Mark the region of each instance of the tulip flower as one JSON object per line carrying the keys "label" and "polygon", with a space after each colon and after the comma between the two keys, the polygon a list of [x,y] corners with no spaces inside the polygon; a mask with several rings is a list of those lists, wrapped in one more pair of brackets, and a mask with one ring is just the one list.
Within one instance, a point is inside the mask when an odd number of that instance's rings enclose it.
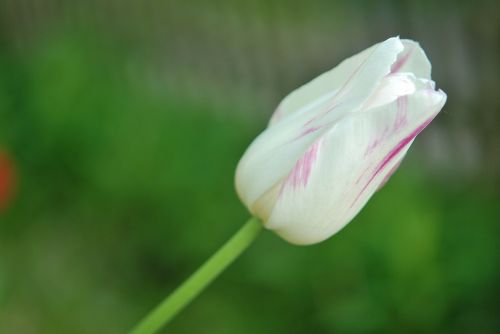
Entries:
{"label": "tulip flower", "polygon": [[398,167],[416,136],[434,119],[446,102],[446,94],[440,90],[435,91],[435,84],[431,79],[431,65],[418,43],[394,37],[380,43],[344,61],[338,66],[291,93],[279,104],[266,130],[255,139],[242,158],[236,171],[236,188],[241,199],[253,215],[261,219],[265,227],[274,231],[292,244],[311,244],[323,241],[337,232],[354,218],[377,189],[381,187]]}
{"label": "tulip flower", "polygon": [[151,334],[170,320],[251,244],[264,226],[294,244],[313,244],[327,239],[351,221],[373,195],[396,170],[416,137],[437,115],[446,101],[446,93],[435,89],[435,84],[431,79],[431,65],[418,43],[396,37],[379,43],[344,61],[334,68],[291,93],[278,106],[267,127],[252,143],[239,162],[236,173],[236,187],[238,195],[255,218],[251,219],[197,271],[134,328],[133,334]]}

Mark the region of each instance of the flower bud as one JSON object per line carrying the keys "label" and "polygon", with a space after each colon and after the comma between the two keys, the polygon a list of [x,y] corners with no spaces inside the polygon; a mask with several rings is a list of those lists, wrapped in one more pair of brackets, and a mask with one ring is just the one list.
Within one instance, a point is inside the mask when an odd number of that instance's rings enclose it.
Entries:
{"label": "flower bud", "polygon": [[377,44],[342,62],[336,67],[289,94],[278,106],[266,130],[254,140],[239,162],[236,173],[236,187],[239,197],[253,215],[261,219],[265,227],[274,231],[289,242],[297,244],[311,244],[323,241],[337,232],[354,218],[377,189],[381,187],[398,167],[416,136],[432,121],[446,102],[446,93],[436,89],[430,75],[431,65],[418,43],[393,37]]}

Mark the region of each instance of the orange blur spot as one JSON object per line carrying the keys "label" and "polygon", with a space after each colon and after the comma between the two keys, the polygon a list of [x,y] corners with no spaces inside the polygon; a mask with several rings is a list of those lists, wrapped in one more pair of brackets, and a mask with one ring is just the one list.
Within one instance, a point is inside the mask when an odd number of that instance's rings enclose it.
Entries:
{"label": "orange blur spot", "polygon": [[6,209],[13,195],[15,184],[15,169],[14,164],[5,152],[0,151],[0,212]]}

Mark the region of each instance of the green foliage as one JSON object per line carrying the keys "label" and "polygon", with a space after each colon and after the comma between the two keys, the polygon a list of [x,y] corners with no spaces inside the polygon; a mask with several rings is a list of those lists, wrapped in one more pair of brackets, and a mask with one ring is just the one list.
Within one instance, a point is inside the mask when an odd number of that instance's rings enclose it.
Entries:
{"label": "green foliage", "polygon": [[[10,210],[0,214],[0,333],[32,332],[53,333],[123,333],[189,274],[244,222],[248,216],[233,191],[233,175],[236,163],[253,136],[264,126],[227,112],[200,105],[170,94],[158,95],[122,80],[104,51],[98,52],[90,40],[63,37],[47,42],[21,57],[8,54],[0,56],[0,143],[15,159],[20,182]],[[246,254],[172,323],[169,333],[451,333],[463,332],[492,333],[500,331],[498,292],[500,254],[497,206],[498,194],[485,192],[479,184],[450,186],[422,173],[416,160],[410,159],[349,226],[326,242],[310,247],[291,246],[267,231]]]}

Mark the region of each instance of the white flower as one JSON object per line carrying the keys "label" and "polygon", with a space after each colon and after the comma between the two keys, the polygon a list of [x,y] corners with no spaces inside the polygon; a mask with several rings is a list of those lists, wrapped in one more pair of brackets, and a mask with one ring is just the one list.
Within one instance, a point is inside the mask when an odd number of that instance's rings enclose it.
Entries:
{"label": "white flower", "polygon": [[238,194],[251,213],[262,220],[266,228],[273,230],[289,242],[297,244],[312,244],[326,239],[334,234],[352,220],[378,188],[382,186],[397,168],[415,138],[433,119],[445,104],[446,94],[440,90],[435,91],[435,84],[431,79],[431,64],[417,42],[394,37],[378,44],[344,61],[336,67],[289,94],[280,104],[272,117],[267,129],[256,138],[247,150],[239,163],[236,173],[236,186]]}

